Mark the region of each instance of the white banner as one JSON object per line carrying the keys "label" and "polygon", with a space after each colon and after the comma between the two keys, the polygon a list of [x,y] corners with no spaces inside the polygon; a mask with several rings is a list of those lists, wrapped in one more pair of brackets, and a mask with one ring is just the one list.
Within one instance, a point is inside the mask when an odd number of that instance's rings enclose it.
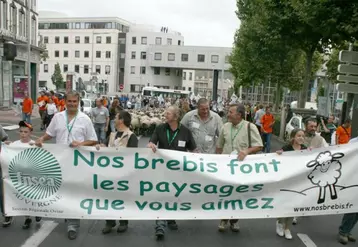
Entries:
{"label": "white banner", "polygon": [[75,149],[59,145],[47,144],[44,148],[3,146],[1,154],[1,162],[4,182],[5,206],[6,214],[10,216],[25,215],[60,218],[111,219],[193,219],[258,218],[332,214],[358,212],[357,144],[352,144],[310,151],[294,152],[287,152],[281,155],[271,154],[249,156],[242,162],[237,161],[236,156],[224,155],[209,155],[160,150],[155,154],[149,149],[103,149],[97,152],[94,147]]}

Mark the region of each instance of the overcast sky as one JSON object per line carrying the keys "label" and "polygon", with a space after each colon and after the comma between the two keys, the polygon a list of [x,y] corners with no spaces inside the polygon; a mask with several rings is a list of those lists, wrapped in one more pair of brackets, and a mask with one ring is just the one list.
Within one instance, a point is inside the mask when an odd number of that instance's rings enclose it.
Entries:
{"label": "overcast sky", "polygon": [[51,10],[65,13],[70,16],[79,17],[94,17],[115,16],[135,23],[159,26],[166,26],[173,30],[181,32],[185,40],[185,45],[215,46],[232,47],[234,34],[240,23],[236,17],[235,13],[236,7],[236,0],[98,0],[38,0],[39,4],[39,10]]}

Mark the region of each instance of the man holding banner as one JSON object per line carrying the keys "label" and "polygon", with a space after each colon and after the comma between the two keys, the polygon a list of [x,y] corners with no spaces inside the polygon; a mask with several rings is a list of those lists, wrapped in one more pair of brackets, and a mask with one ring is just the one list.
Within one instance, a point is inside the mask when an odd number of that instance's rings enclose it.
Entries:
{"label": "man holding banner", "polygon": [[[221,130],[218,141],[217,145],[216,154],[229,154],[233,155],[237,157],[239,161],[243,161],[247,155],[254,154],[262,150],[263,146],[262,140],[259,132],[257,128],[249,122],[244,120],[245,116],[245,108],[243,104],[234,104],[229,107],[228,115],[227,117],[229,122],[225,124]],[[233,232],[238,232],[240,229],[238,222],[238,219],[230,219],[230,227]],[[229,220],[221,220],[219,227],[219,231],[222,232],[226,230]]]}
{"label": "man holding banner", "polygon": [[[191,133],[189,129],[179,123],[181,116],[180,109],[175,105],[169,107],[165,113],[166,123],[158,126],[155,130],[149,142],[148,147],[152,149],[153,152],[156,152],[157,148],[164,149],[174,150],[183,152],[196,150],[196,144]],[[158,240],[164,239],[164,231],[166,223],[169,229],[173,230],[177,230],[178,226],[175,220],[156,220],[155,234]]]}
{"label": "man holding banner", "polygon": [[[79,93],[75,92],[71,92],[65,95],[66,111],[60,112],[55,115],[46,131],[45,135],[40,138],[36,141],[35,145],[41,148],[44,142],[56,137],[56,144],[65,144],[70,146],[74,148],[82,146],[93,146],[97,144],[97,136],[95,130],[91,121],[89,117],[84,113],[79,110],[79,105],[80,97]],[[76,239],[77,235],[77,231],[80,225],[80,219],[67,219],[68,227],[68,238],[72,240]]]}

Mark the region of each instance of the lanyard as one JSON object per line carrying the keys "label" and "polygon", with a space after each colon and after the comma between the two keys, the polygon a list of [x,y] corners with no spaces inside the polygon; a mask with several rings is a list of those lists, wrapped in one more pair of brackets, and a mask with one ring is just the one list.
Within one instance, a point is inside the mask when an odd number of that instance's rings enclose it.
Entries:
{"label": "lanyard", "polygon": [[234,147],[233,143],[236,137],[240,131],[243,125],[243,120],[239,127],[235,135],[233,137],[233,127],[231,127],[231,139],[232,149],[234,149],[233,145]]}
{"label": "lanyard", "polygon": [[68,120],[68,113],[66,109],[65,119],[66,117],[66,126],[69,133],[70,134],[72,130],[76,120],[77,119],[78,111],[77,112],[75,118],[73,119],[73,123],[70,127],[70,122]]}
{"label": "lanyard", "polygon": [[170,140],[170,132],[168,128],[166,132],[167,132],[167,138],[169,146],[171,146],[172,143],[177,135],[179,131],[180,125],[179,125],[177,130],[175,132],[172,138]]}

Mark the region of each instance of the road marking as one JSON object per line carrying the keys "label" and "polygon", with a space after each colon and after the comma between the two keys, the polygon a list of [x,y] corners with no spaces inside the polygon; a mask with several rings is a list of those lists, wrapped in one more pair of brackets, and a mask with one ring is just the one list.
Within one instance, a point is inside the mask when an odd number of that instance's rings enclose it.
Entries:
{"label": "road marking", "polygon": [[46,238],[57,226],[59,224],[53,221],[44,221],[39,230],[34,233],[31,237],[29,237],[21,247],[38,247]]}
{"label": "road marking", "polygon": [[19,125],[9,125],[11,126],[6,126],[2,128],[5,130],[6,130],[10,131],[19,129]]}
{"label": "road marking", "polygon": [[307,234],[303,234],[299,233],[297,235],[302,241],[305,245],[307,247],[317,247],[317,245],[311,240]]}

